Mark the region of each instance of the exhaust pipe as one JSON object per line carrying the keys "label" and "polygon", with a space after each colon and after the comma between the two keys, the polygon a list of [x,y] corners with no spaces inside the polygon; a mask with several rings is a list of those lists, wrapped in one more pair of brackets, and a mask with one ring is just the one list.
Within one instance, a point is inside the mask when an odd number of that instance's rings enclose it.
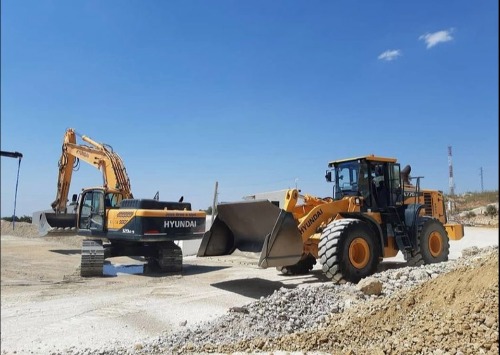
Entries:
{"label": "exhaust pipe", "polygon": [[296,264],[301,259],[303,252],[303,244],[300,232],[297,227],[297,223],[292,214],[281,209],[267,200],[259,200],[257,201],[246,201],[230,203],[222,203],[217,206],[218,214],[211,228],[203,236],[197,256],[201,257],[208,256],[230,255],[237,249],[241,251],[260,253],[258,266],[263,268]]}

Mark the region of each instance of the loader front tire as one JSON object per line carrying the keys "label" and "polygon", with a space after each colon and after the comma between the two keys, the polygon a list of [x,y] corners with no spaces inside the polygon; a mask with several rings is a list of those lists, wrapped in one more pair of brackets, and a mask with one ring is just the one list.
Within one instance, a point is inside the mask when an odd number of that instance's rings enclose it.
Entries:
{"label": "loader front tire", "polygon": [[349,282],[356,283],[375,272],[381,255],[380,246],[376,239],[376,235],[366,222],[355,219],[344,219],[331,222],[324,231],[321,237],[319,245],[319,254],[320,260],[324,274],[333,281],[337,283]]}
{"label": "loader front tire", "polygon": [[427,264],[443,262],[448,260],[449,252],[449,239],[444,227],[439,221],[431,218],[420,218],[417,228],[416,249],[411,253],[411,257],[407,261],[409,266],[417,266]]}

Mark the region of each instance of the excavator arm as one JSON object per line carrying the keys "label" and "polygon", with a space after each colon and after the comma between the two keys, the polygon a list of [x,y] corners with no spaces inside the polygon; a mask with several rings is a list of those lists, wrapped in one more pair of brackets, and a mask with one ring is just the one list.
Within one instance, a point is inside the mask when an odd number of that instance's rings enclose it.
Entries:
{"label": "excavator arm", "polygon": [[[81,160],[93,166],[101,171],[103,175],[103,186],[118,190],[122,192],[124,198],[133,198],[129,178],[122,160],[118,154],[114,152],[109,145],[99,143],[84,135],[79,134],[70,128],[66,131],[62,146],[62,153],[59,162],[59,170],[56,199],[51,205],[53,209],[56,213],[65,213],[73,170],[76,162]],[[77,144],[76,139],[77,135],[85,142],[91,145]]]}
{"label": "excavator arm", "polygon": [[66,212],[66,206],[74,165],[76,160],[76,156],[67,153],[68,145],[76,143],[76,136],[73,129],[68,129],[65,134],[62,146],[62,152],[58,164],[59,170],[56,199],[51,205],[53,210],[57,213],[62,213]]}

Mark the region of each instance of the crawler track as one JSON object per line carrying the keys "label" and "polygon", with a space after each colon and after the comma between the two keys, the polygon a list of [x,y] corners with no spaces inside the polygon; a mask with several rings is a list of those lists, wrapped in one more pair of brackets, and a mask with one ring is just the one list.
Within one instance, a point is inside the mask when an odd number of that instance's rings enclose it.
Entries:
{"label": "crawler track", "polygon": [[103,276],[103,266],[105,257],[104,252],[104,248],[101,240],[84,240],[82,244],[81,261],[81,266],[80,275],[84,277]]}

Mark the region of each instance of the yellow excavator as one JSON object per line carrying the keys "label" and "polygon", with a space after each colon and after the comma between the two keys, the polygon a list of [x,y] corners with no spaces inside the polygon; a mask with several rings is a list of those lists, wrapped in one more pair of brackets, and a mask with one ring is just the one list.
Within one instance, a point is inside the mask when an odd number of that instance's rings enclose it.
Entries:
{"label": "yellow excavator", "polygon": [[[42,236],[61,230],[65,231],[73,230],[79,235],[86,237],[82,245],[81,276],[102,276],[104,259],[112,257],[121,256],[144,256],[148,261],[147,270],[166,272],[177,272],[182,270],[182,250],[174,241],[202,238],[205,229],[206,213],[201,211],[192,211],[190,203],[181,200],[174,202],[160,201],[156,199],[137,199],[133,197],[129,178],[122,160],[116,152],[107,144],[99,143],[84,135],[79,134],[71,128],[65,132],[60,159],[56,200],[52,203],[53,213],[44,213],[40,215],[39,231]],[[69,210],[67,204],[72,174],[80,159],[102,171],[103,177],[103,186],[83,189],[79,196],[73,195]],[[90,145],[76,143],[77,136]]]}
{"label": "yellow excavator", "polygon": [[[62,150],[58,165],[59,170],[58,175],[56,198],[51,205],[54,212],[50,213],[45,212],[40,215],[39,230],[41,236],[45,235],[49,233],[62,232],[76,232],[77,224],[77,194],[73,195],[71,204],[67,205],[72,176],[73,171],[78,169],[80,160],[84,161],[102,172],[103,180],[103,185],[97,189],[102,190],[106,190],[106,198],[109,199],[108,203],[114,206],[120,203],[122,199],[129,199],[133,198],[129,178],[122,160],[118,154],[114,152],[111,146],[99,143],[84,135],[78,134],[74,129],[68,128],[65,133],[62,146]],[[90,145],[81,144],[77,144],[77,136]]]}
{"label": "yellow excavator", "polygon": [[410,266],[447,261],[449,253],[449,240],[460,240],[464,235],[463,225],[447,221],[444,196],[441,191],[420,189],[420,177],[410,178],[411,167],[407,165],[403,170],[395,158],[369,155],[329,162],[325,177],[327,181],[335,183],[332,197],[321,198],[305,194],[301,195],[297,189],[287,189],[282,209],[267,200],[262,200],[221,203],[217,205],[217,216],[209,231],[204,234],[198,253],[200,257],[232,254],[236,250],[260,253],[258,264],[261,268],[275,267],[285,274],[307,274],[319,260],[325,275],[336,283],[351,282],[356,283],[375,272],[382,258],[395,257],[400,251]]}

